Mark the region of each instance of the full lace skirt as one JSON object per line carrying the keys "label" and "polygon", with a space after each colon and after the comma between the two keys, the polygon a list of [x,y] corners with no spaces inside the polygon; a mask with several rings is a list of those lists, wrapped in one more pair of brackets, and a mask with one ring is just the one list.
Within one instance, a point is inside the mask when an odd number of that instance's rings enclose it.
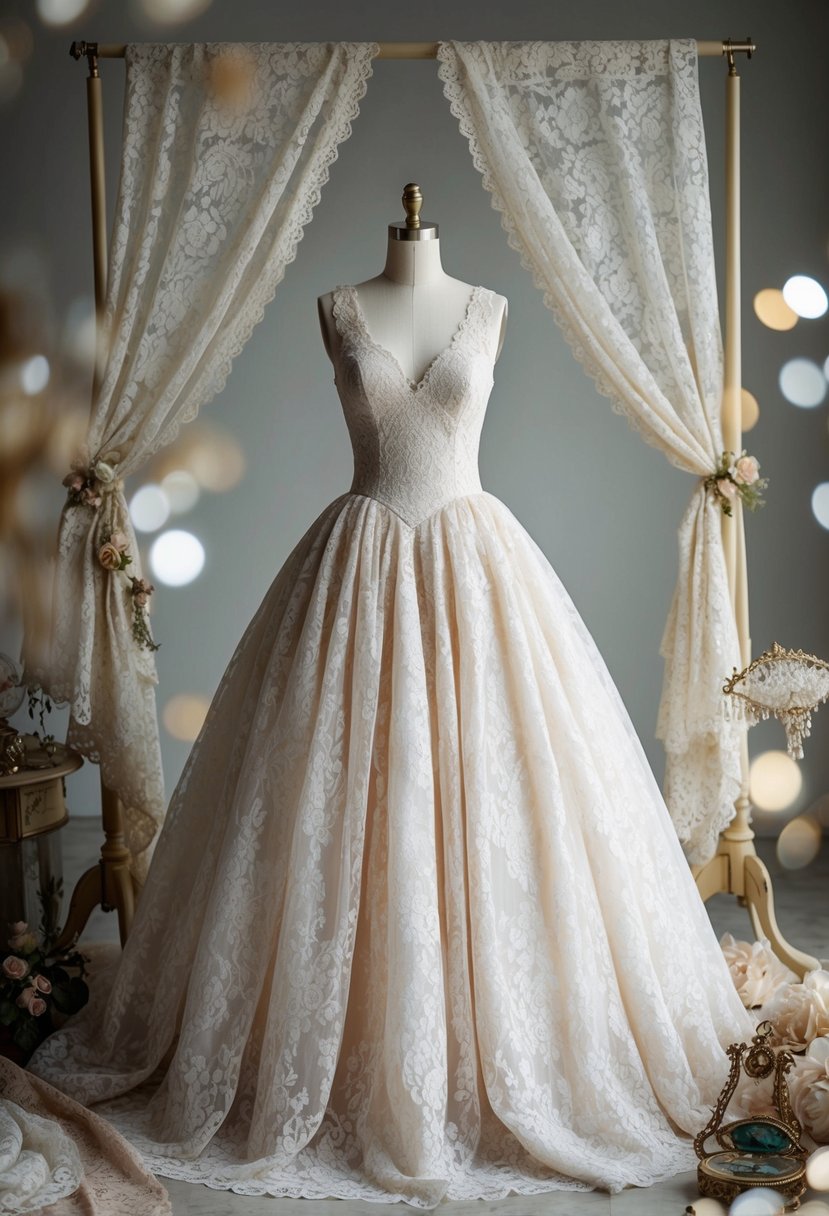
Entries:
{"label": "full lace skirt", "polygon": [[348,492],[324,508],[281,569],[230,662],[173,797],[123,960],[104,1008],[83,1013],[39,1048],[31,1067],[111,1120],[158,1173],[246,1193],[404,1201],[428,1209],[444,1199],[647,1185],[695,1165],[690,1138],[705,1123],[729,1068],[723,1047],[755,1029],[738,997],[646,757],[597,648],[542,551],[503,503],[486,492],[455,498],[413,528],[377,499]]}

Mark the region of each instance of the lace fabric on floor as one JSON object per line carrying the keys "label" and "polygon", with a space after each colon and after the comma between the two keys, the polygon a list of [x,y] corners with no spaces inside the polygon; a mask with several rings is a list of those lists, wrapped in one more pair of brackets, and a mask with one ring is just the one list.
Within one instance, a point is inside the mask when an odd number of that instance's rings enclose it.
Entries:
{"label": "lace fabric on floor", "polygon": [[54,1088],[0,1056],[0,1212],[41,1214],[50,1216],[171,1216],[172,1209],[166,1190],[144,1167],[137,1152],[103,1120]]}

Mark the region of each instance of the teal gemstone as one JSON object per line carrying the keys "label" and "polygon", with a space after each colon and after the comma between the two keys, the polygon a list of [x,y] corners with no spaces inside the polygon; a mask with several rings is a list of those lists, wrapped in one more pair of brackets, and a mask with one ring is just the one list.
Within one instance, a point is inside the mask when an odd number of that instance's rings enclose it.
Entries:
{"label": "teal gemstone", "polygon": [[761,1121],[747,1121],[730,1129],[729,1136],[736,1149],[753,1153],[777,1153],[784,1152],[794,1147],[794,1141],[788,1133],[772,1124]]}

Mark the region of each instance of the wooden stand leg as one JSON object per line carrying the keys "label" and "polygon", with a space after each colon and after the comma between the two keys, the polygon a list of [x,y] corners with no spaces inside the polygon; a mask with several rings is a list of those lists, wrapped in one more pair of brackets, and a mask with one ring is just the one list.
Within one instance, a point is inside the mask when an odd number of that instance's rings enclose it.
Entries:
{"label": "wooden stand leg", "polygon": [[116,794],[101,782],[102,821],[105,837],[99,862],[84,873],[74,888],[66,922],[57,943],[57,947],[69,946],[79,936],[95,908],[100,906],[105,911],[117,910],[121,945],[125,943],[131,927],[136,899],[140,891],[129,869],[130,855],[125,843],[123,825],[123,808]]}
{"label": "wooden stand leg", "polygon": [[757,854],[754,843],[755,835],[750,825],[750,804],[746,793],[737,799],[735,818],[720,838],[718,853],[705,865],[692,867],[699,892],[704,901],[718,893],[733,893],[741,905],[747,907],[756,939],[767,938],[777,957],[800,976],[820,966],[818,960],[793,946],[783,937],[776,920],[771,879],[767,868]]}

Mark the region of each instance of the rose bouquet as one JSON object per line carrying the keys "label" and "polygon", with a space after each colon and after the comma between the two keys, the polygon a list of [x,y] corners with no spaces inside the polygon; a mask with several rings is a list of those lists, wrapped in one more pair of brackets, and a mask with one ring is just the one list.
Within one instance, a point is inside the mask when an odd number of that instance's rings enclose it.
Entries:
{"label": "rose bouquet", "polygon": [[84,977],[88,960],[75,949],[54,950],[52,939],[40,941],[25,922],[15,922],[10,927],[11,932],[7,943],[9,952],[0,964],[0,1024],[5,1030],[6,1041],[14,1046],[25,1061],[39,1043],[55,1028],[53,1014],[71,1015],[87,1004],[89,993]]}
{"label": "rose bouquet", "polygon": [[733,502],[739,498],[745,508],[754,510],[763,505],[762,491],[768,486],[768,479],[759,477],[759,462],[754,456],[748,455],[744,449],[737,457],[732,451],[724,451],[716,470],[705,479],[705,486],[711,492],[725,514],[731,516]]}

